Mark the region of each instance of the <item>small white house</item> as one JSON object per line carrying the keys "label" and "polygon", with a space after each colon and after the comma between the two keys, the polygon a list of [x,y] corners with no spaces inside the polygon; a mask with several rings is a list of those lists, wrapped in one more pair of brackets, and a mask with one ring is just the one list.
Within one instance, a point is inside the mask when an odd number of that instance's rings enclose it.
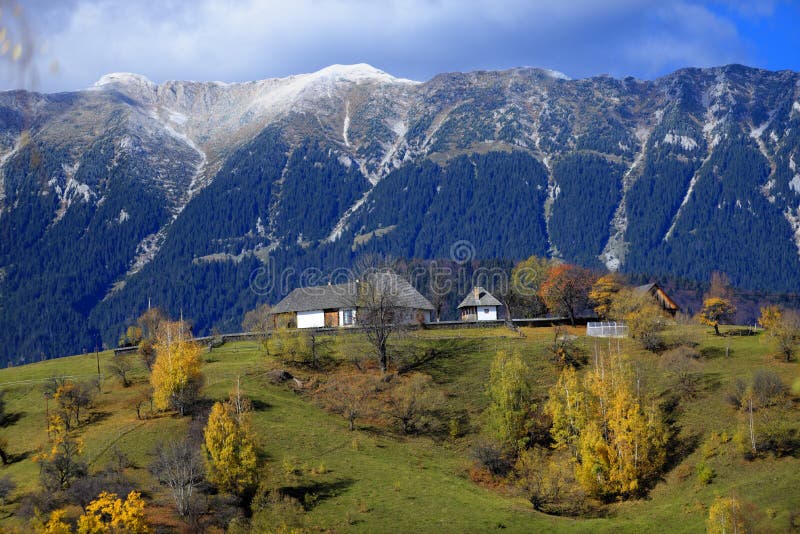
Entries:
{"label": "small white house", "polygon": [[465,298],[458,307],[461,312],[461,320],[473,322],[476,321],[494,321],[498,320],[498,309],[501,305],[500,301],[493,296],[482,287],[475,287]]}

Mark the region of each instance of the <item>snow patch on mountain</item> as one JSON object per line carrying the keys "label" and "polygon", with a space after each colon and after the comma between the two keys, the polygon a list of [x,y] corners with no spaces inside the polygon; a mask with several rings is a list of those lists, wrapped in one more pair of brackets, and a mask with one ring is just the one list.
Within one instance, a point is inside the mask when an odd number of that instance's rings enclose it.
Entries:
{"label": "snow patch on mountain", "polygon": [[343,122],[342,135],[344,142],[347,147],[350,147],[350,143],[348,138],[348,134],[350,123],[350,104],[347,100],[345,110],[345,117]]}
{"label": "snow patch on mountain", "polygon": [[640,126],[635,133],[641,147],[633,162],[623,176],[622,182],[623,190],[621,199],[610,224],[610,237],[599,258],[606,266],[609,271],[618,271],[624,262],[629,243],[624,240],[628,224],[627,203],[627,193],[635,182],[638,176],[636,172],[644,161],[647,143],[651,130]]}
{"label": "snow patch on mountain", "polygon": [[190,182],[188,190],[183,195],[182,201],[177,208],[177,213],[181,212],[185,206],[197,192],[207,185],[207,181],[203,180],[206,168],[207,158],[206,153],[186,133],[177,131],[172,124],[181,125],[185,123],[187,119],[183,114],[171,109],[164,109],[168,117],[168,120],[164,120],[158,110],[152,109],[148,115],[159,123],[165,132],[190,148],[198,155],[199,159],[195,166],[195,171]]}
{"label": "snow patch on mountain", "polygon": [[792,189],[795,193],[800,194],[800,174],[795,174],[789,184],[790,189]]}
{"label": "snow patch on mountain", "polygon": [[29,138],[27,134],[22,134],[17,139],[12,149],[4,154],[0,155],[0,216],[4,212],[6,195],[5,192],[5,164],[28,142]]}
{"label": "snow patch on mountain", "polygon": [[691,150],[696,149],[698,145],[696,141],[692,138],[684,135],[680,135],[672,133],[667,133],[663,140],[666,144],[678,145],[685,150]]}
{"label": "snow patch on mountain", "polygon": [[749,134],[751,138],[756,139],[760,139],[763,134],[765,130],[769,125],[771,121],[768,120],[761,125],[760,126],[751,128],[750,134]]}
{"label": "snow patch on mountain", "polygon": [[790,208],[788,206],[784,212],[784,216],[790,225],[793,235],[793,239],[797,249],[798,249],[798,255],[800,255],[800,207],[793,210]]}
{"label": "snow patch on mountain", "polygon": [[332,243],[338,240],[343,232],[350,217],[364,204],[372,190],[370,189],[364,193],[361,198],[357,199],[353,205],[348,208],[339,220],[334,226],[332,230],[326,239],[327,242]]}
{"label": "snow patch on mountain", "polygon": [[136,251],[136,255],[133,260],[129,269],[125,276],[128,277],[138,272],[155,257],[166,237],[168,227],[166,226],[158,231],[143,238],[137,246]]}
{"label": "snow patch on mountain", "polygon": [[[379,174],[386,174],[401,166],[403,162],[406,158],[401,159],[397,156],[402,148],[407,148],[407,142],[405,138],[408,128],[406,121],[399,119],[392,122],[389,126],[391,130],[395,133],[396,137],[395,141],[391,144],[381,160],[378,170]],[[406,157],[409,155],[406,151]]]}
{"label": "snow patch on mountain", "polygon": [[686,193],[680,205],[673,218],[670,226],[663,239],[664,242],[668,242],[673,234],[681,214],[685,206],[689,201],[699,178],[699,174],[711,157],[713,151],[709,150],[708,154],[691,179]]}
{"label": "snow patch on mountain", "polygon": [[769,179],[762,187],[761,185],[760,191],[765,198],[772,204],[774,204],[776,200],[775,196],[771,194],[776,184],[776,179]]}
{"label": "snow patch on mountain", "polygon": [[123,208],[124,209],[121,209],[117,218],[117,224],[121,224],[128,220],[130,217],[129,213]]}
{"label": "snow patch on mountain", "polygon": [[59,178],[53,178],[47,183],[52,186],[59,199],[59,206],[56,211],[55,217],[52,224],[59,222],[64,216],[74,201],[79,200],[88,203],[95,194],[88,185],[80,182],[74,178],[74,176],[80,165],[79,161],[72,165],[62,164],[62,169],[66,178],[64,186],[59,185]]}

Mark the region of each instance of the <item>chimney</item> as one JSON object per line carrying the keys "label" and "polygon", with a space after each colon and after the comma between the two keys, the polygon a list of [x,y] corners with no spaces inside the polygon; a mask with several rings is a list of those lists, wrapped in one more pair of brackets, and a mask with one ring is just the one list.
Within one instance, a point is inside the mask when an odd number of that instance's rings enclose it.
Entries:
{"label": "chimney", "polygon": [[479,299],[480,298],[479,289],[478,287],[474,287],[473,290],[473,296],[477,299]]}

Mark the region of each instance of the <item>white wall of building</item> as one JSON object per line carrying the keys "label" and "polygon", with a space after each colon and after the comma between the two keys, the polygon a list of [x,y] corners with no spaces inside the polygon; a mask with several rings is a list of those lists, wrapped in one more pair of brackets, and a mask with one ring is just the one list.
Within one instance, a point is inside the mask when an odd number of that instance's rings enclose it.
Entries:
{"label": "white wall of building", "polygon": [[477,321],[497,321],[497,306],[479,306],[477,309]]}
{"label": "white wall of building", "polygon": [[324,327],[325,323],[324,310],[313,310],[311,311],[305,311],[297,312],[297,328],[319,328]]}

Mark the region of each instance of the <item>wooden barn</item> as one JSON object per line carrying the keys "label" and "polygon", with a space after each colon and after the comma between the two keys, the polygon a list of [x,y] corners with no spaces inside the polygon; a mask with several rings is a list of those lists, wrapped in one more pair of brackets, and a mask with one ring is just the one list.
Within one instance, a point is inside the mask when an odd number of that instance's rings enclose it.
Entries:
{"label": "wooden barn", "polygon": [[656,283],[649,283],[635,288],[635,292],[639,294],[649,294],[655,299],[665,312],[673,316],[681,309],[674,300]]}

